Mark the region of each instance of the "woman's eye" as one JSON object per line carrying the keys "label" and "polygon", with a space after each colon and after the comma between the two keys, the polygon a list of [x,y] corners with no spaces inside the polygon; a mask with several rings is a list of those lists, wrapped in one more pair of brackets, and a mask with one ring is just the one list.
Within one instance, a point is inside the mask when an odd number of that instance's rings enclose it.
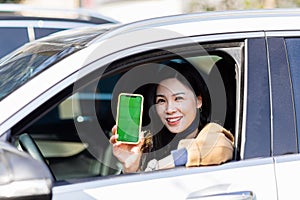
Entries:
{"label": "woman's eye", "polygon": [[183,97],[179,96],[178,95],[175,99],[176,101],[180,101],[184,99]]}
{"label": "woman's eye", "polygon": [[165,100],[163,99],[157,99],[156,102],[156,104],[161,104],[165,102]]}

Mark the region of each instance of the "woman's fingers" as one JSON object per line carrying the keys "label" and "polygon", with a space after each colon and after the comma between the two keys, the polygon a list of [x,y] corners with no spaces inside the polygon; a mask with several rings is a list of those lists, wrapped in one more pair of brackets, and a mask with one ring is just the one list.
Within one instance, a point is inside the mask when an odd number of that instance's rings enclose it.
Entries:
{"label": "woman's fingers", "polygon": [[117,129],[117,125],[114,125],[112,129],[112,133],[113,135],[116,134]]}
{"label": "woman's fingers", "polygon": [[144,143],[145,140],[144,135],[145,132],[142,131],[139,135],[139,141],[137,145],[139,148],[140,149]]}
{"label": "woman's fingers", "polygon": [[110,140],[111,145],[112,144],[118,143],[117,142],[118,135],[116,134],[117,128],[117,127],[118,126],[114,125],[111,132],[112,132],[112,137],[111,135],[109,142]]}
{"label": "woman's fingers", "polygon": [[111,144],[115,144],[116,143],[117,135],[112,135],[110,138],[110,142]]}

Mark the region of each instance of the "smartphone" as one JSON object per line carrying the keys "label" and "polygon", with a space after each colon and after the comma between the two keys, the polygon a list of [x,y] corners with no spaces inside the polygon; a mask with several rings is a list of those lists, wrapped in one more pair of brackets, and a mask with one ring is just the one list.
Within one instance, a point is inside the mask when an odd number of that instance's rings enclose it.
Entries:
{"label": "smartphone", "polygon": [[144,99],[142,95],[138,94],[121,93],[118,97],[117,118],[117,131],[118,137],[117,141],[119,141],[125,143],[134,144],[138,143],[139,139],[139,134],[141,130],[142,121],[143,105]]}

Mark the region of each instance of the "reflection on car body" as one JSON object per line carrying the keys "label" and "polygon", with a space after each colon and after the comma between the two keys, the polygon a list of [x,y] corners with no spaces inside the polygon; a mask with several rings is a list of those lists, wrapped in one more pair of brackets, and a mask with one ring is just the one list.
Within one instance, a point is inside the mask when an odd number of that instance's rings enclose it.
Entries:
{"label": "reflection on car body", "polygon": [[[299,163],[298,129],[299,125],[298,57],[300,45],[300,32],[298,22],[300,18],[300,10],[291,10],[276,10],[212,12],[168,17],[147,20],[126,25],[116,25],[111,28],[95,27],[79,30],[70,30],[52,35],[28,44],[10,54],[0,61],[1,98],[0,107],[0,134],[3,141],[19,148],[45,164],[49,171],[47,176],[50,181],[53,177],[52,199],[78,198],[82,199],[141,198],[133,195],[137,191],[148,196],[144,198],[193,199],[197,198],[288,199],[296,196],[297,186],[290,182],[291,178],[300,178],[297,170]],[[115,123],[116,97],[120,91],[145,90],[153,77],[152,70],[156,63],[176,59],[184,59],[203,72],[212,100],[210,121],[219,123],[234,134],[235,140],[233,160],[220,165],[187,168],[183,166],[165,170],[127,174],[122,174],[120,164],[112,154],[109,139],[112,127]],[[143,119],[143,129],[151,123],[151,117],[145,115]],[[68,51],[74,43],[76,41],[76,50]],[[68,53],[58,56],[66,50]],[[13,66],[15,71],[10,70]]]}

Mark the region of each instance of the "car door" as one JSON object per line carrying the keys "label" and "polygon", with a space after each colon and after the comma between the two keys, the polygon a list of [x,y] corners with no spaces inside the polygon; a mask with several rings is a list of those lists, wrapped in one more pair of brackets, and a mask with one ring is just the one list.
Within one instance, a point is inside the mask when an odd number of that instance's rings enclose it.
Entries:
{"label": "car door", "polygon": [[[175,40],[155,43],[133,47],[97,60],[78,73],[80,79],[72,85],[68,85],[31,114],[12,128],[13,141],[22,148],[26,145],[19,136],[28,134],[37,145],[40,156],[47,164],[54,177],[53,199],[101,199],[124,198],[138,199],[142,198],[199,199],[219,198],[262,199],[277,199],[277,194],[274,167],[274,161],[271,155],[271,116],[268,63],[267,58],[267,48],[263,32],[258,33],[218,35],[216,42],[210,37],[197,37],[192,40]],[[136,88],[151,83],[152,64],[161,61],[183,58],[202,70],[209,85],[213,107],[211,121],[217,122],[231,131],[235,137],[235,145],[234,160],[218,166],[204,166],[192,168],[180,167],[173,169],[149,172],[141,172],[134,174],[121,174],[120,164],[114,158],[111,153],[111,147],[108,141],[110,130],[114,123],[114,97],[120,89]]]}
{"label": "car door", "polygon": [[297,191],[298,187],[295,185],[293,180],[297,180],[299,177],[298,169],[300,164],[299,159],[299,144],[298,140],[299,136],[299,75],[299,59],[298,55],[300,48],[299,32],[291,31],[289,32],[276,32],[278,33],[270,32],[268,34],[268,44],[270,47],[270,53],[272,81],[272,91],[274,91],[273,99],[274,121],[274,151],[275,167],[278,190],[278,199],[284,199],[295,198],[297,195]]}

